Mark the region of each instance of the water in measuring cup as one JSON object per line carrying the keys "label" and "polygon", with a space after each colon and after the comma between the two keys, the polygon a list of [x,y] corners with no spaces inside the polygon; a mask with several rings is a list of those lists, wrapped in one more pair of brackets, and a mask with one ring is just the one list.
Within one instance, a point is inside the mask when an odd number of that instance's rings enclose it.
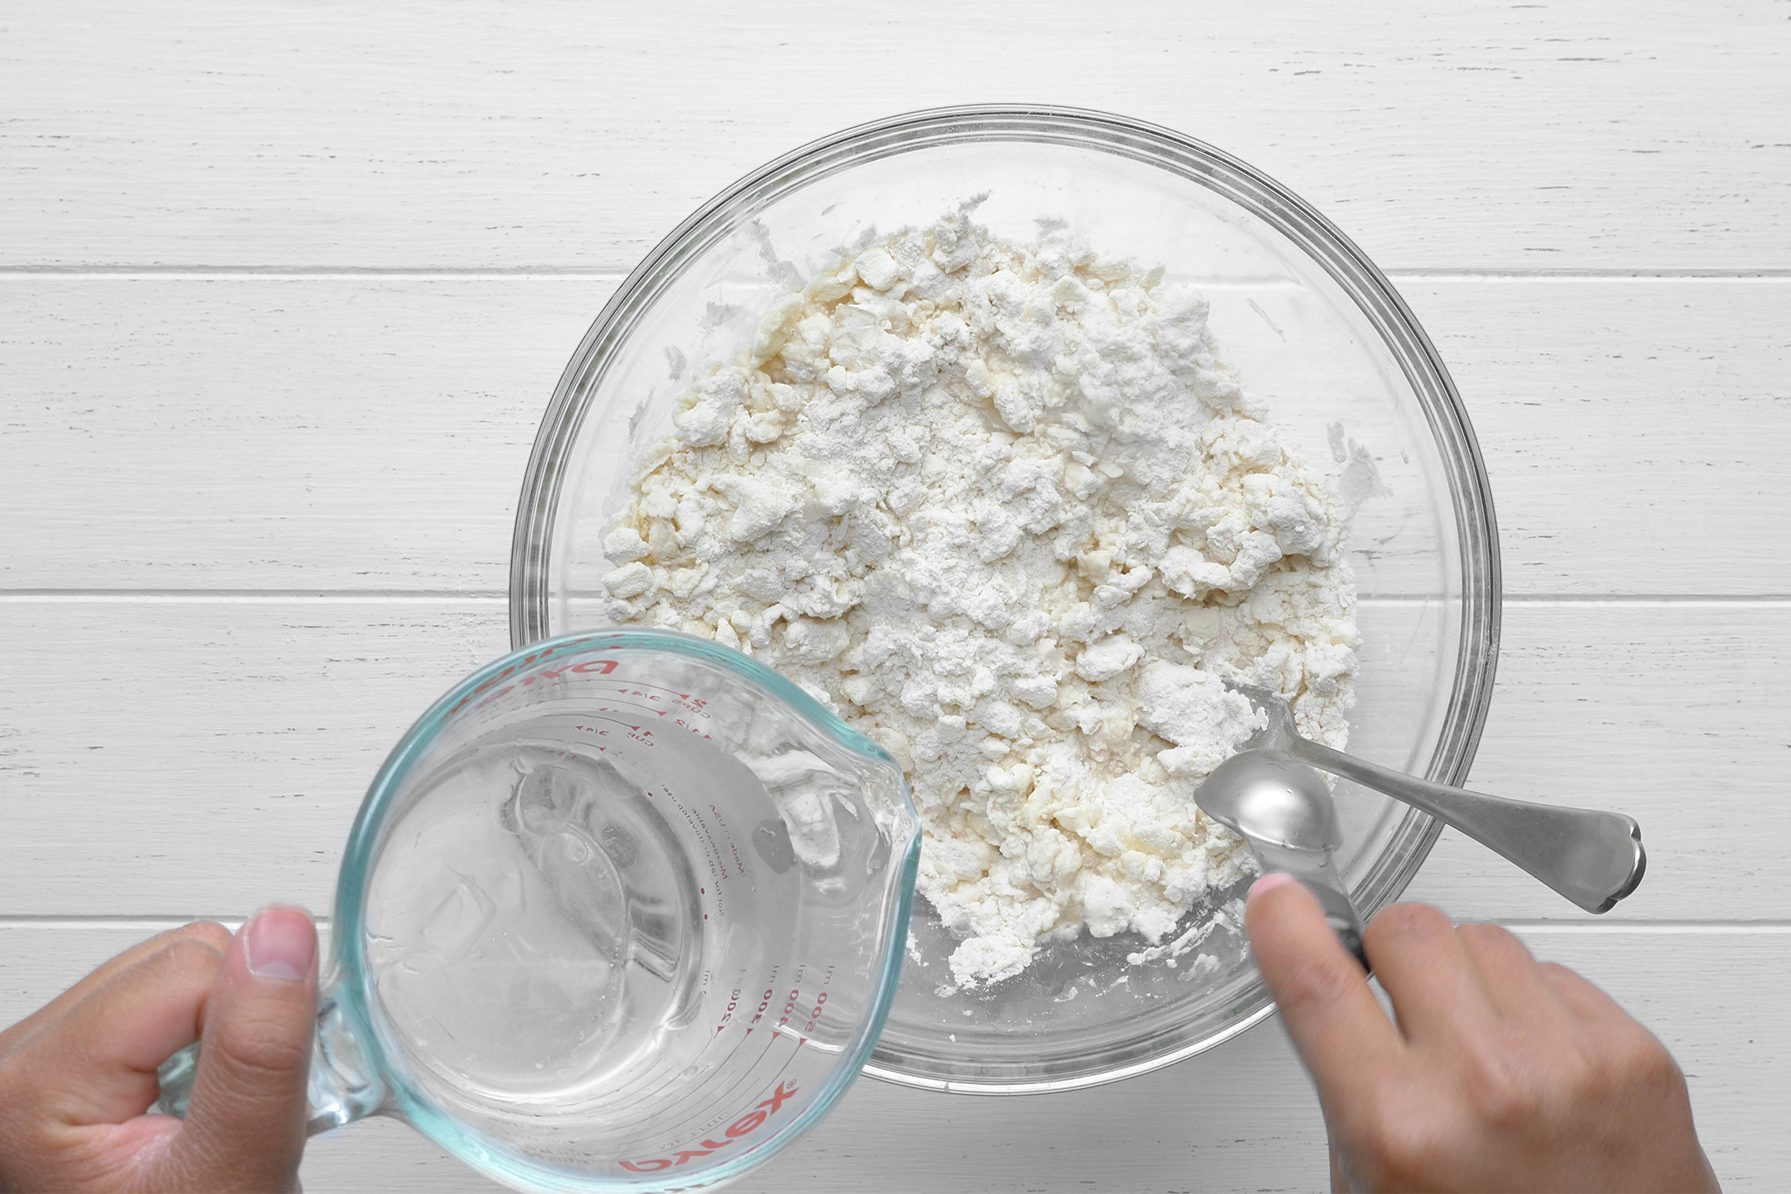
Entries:
{"label": "water in measuring cup", "polygon": [[751,834],[726,786],[753,783],[751,773],[732,774],[709,753],[661,742],[650,758],[622,732],[602,749],[576,720],[546,713],[433,765],[382,842],[368,890],[365,947],[374,993],[397,1044],[437,1101],[558,1118],[604,1114],[614,1127],[675,1074],[690,1075],[723,1062],[718,1030],[741,986],[756,983],[789,948],[774,910],[797,899],[794,874],[781,874],[749,855]]}

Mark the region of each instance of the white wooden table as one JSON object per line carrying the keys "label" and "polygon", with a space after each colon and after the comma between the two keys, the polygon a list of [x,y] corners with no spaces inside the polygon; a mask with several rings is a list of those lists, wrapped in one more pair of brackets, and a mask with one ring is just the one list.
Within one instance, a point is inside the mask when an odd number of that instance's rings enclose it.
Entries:
{"label": "white wooden table", "polygon": [[[1495,918],[1611,989],[1678,1052],[1714,1162],[1733,1190],[1781,1188],[1791,1170],[1791,886],[1787,882],[1791,737],[1791,7],[1781,0],[1433,5],[945,3],[656,6],[16,1],[0,13],[0,927],[0,1022],[10,1022],[127,941],[195,915],[234,918],[275,897],[325,909],[344,827],[381,755],[428,698],[505,644],[504,581],[512,505],[537,419],[570,350],[623,271],[703,197],[773,154],[841,125],[915,106],[1018,98],[1108,108],[1180,128],[1244,156],[1316,203],[1393,275],[1452,365],[1495,482],[1506,563],[1506,635],[1496,703],[1473,778],[1486,789],[1620,804],[1648,827],[1652,866],[1641,892],[1606,919],[1585,919],[1471,844],[1446,838],[1412,892],[1464,918]],[[829,1121],[748,1188],[762,1191],[1311,1189],[1324,1181],[1320,1120],[1279,1028],[1156,1075],[1073,1097],[970,1101],[861,1083]],[[312,1189],[471,1190],[483,1184],[402,1126],[377,1121],[313,1143],[304,1178]]]}

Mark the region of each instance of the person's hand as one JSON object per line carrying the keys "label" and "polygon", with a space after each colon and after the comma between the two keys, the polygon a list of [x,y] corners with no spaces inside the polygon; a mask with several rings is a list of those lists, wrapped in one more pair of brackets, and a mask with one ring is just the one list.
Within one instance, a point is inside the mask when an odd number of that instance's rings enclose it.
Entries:
{"label": "person's hand", "polygon": [[1285,874],[1260,879],[1249,894],[1247,920],[1252,949],[1296,1048],[1316,1084],[1330,1140],[1333,1184],[1337,1190],[1716,1190],[1718,1184],[1696,1136],[1684,1076],[1662,1044],[1592,984],[1561,965],[1537,962],[1516,936],[1494,925],[1454,925],[1435,908],[1416,904],[1391,906],[1374,918],[1365,935],[1365,951],[1393,1005],[1397,1023],[1383,1012],[1356,961],[1340,946],[1310,892]]}
{"label": "person's hand", "polygon": [[[234,936],[215,922],[194,923],[145,941],[107,962],[40,1011],[0,1034],[0,1190],[294,1191],[306,1136],[306,1085],[316,1005],[317,939],[310,917],[300,909],[277,907],[262,910]],[[203,1027],[204,1044],[186,1119],[146,1114],[158,1094],[157,1066],[198,1037]]]}

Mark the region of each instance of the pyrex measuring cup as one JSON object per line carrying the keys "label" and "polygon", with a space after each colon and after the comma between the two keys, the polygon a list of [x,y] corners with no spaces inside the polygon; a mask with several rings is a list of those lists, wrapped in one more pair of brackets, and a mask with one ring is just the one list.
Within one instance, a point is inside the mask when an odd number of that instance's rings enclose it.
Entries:
{"label": "pyrex measuring cup", "polygon": [[[400,1116],[477,1170],[518,1187],[597,1190],[712,1187],[760,1163],[826,1113],[865,1063],[895,990],[918,856],[919,825],[900,771],[886,755],[776,673],[714,643],[665,632],[606,631],[550,639],[496,661],[451,690],[405,735],[372,784],[351,832],[337,888],[331,974],[325,977],[311,1077],[311,1130],[316,1133],[377,1112]],[[190,1049],[162,1067],[163,1109],[183,1111],[196,1060]]]}

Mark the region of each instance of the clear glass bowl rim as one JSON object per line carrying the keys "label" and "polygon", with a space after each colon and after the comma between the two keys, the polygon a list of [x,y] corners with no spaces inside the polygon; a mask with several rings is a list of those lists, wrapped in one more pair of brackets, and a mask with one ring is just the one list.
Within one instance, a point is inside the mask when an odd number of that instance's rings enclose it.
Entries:
{"label": "clear glass bowl rim", "polygon": [[[1502,589],[1499,543],[1492,494],[1474,432],[1454,382],[1426,333],[1387,278],[1350,239],[1297,195],[1254,167],[1222,150],[1170,129],[1111,113],[1049,105],[969,105],[913,111],[848,128],[799,147],[738,180],[692,213],[646,255],[599,313],[562,373],[533,445],[518,505],[510,563],[509,608],[512,645],[519,649],[550,635],[551,553],[559,495],[592,392],[637,323],[682,271],[746,219],[784,194],[856,164],[922,148],[977,141],[1036,142],[1114,154],[1149,163],[1219,194],[1287,236],[1343,290],[1392,352],[1424,413],[1448,478],[1461,564],[1461,621],[1457,659],[1443,727],[1425,776],[1459,786],[1468,775],[1489,712],[1500,641]],[[1043,1093],[1098,1085],[1165,1067],[1236,1037],[1273,1013],[1273,1004],[1263,991],[1253,1007],[1216,1032],[1128,1064],[1034,1082],[973,1082],[912,1073],[875,1061],[865,1069],[870,1075],[909,1087],[979,1094]],[[1365,916],[1398,898],[1427,857],[1443,826],[1426,814],[1409,809],[1355,894]]]}

